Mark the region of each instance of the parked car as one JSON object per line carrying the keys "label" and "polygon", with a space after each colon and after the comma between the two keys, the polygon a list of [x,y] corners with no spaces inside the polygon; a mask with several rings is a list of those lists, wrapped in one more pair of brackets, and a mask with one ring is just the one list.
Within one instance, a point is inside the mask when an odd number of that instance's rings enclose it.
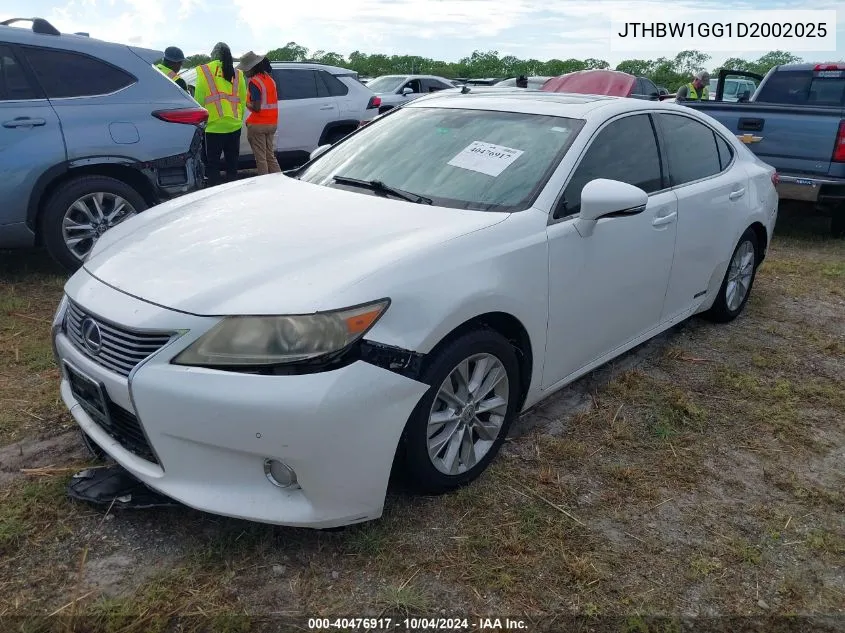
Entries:
{"label": "parked car", "polygon": [[[202,185],[201,130],[208,114],[152,64],[163,56],[159,51],[106,42],[81,35],[62,34],[44,19],[23,20],[13,19],[0,24],[0,168],[4,176],[0,183],[0,248],[12,249],[45,246],[53,258],[68,270],[76,270],[103,232],[125,219],[164,200],[196,190]],[[31,30],[10,25],[20,21],[32,22]]]}
{"label": "parked car", "polygon": [[[723,83],[722,101],[735,102],[743,99],[748,99],[755,91],[757,87],[757,83],[750,79],[728,78]],[[719,82],[717,78],[711,78],[709,84],[709,100],[715,100]]]}
{"label": "parked car", "polygon": [[746,102],[729,103],[721,100],[718,93],[715,101],[697,102],[684,102],[685,106],[700,111],[722,123],[760,158],[777,169],[779,176],[778,192],[782,199],[806,203],[807,209],[814,209],[831,217],[831,234],[845,238],[845,63],[801,64],[776,65],[763,77],[750,73],[725,69],[720,72],[718,81],[725,85],[729,78],[747,76],[753,81],[759,81],[759,86]]}
{"label": "parked car", "polygon": [[[377,115],[381,100],[371,89],[360,82],[356,71],[310,62],[271,62],[279,99],[279,124],[275,139],[277,156],[282,167],[295,167],[307,161],[309,153],[322,144],[336,142],[359,127],[361,122],[370,120]],[[240,157],[243,168],[254,165],[254,156],[245,133],[241,135]],[[189,87],[195,87],[197,68],[192,68],[181,73]]]}
{"label": "parked car", "polygon": [[405,103],[422,95],[446,89],[451,89],[455,87],[449,79],[431,75],[384,75],[371,80],[368,84],[369,88],[374,91],[381,100],[379,112],[383,113],[392,108]]}
{"label": "parked car", "polygon": [[[541,76],[527,76],[528,88],[538,90],[542,88],[545,83],[549,81],[553,77]],[[498,87],[516,87],[517,79],[516,77],[512,77],[498,82],[494,85]]]}
{"label": "parked car", "polygon": [[595,69],[573,72],[550,79],[542,86],[541,90],[552,92],[556,92],[603,95],[654,100],[660,100],[660,91],[656,84],[646,77],[637,77],[620,71]]}
{"label": "parked car", "polygon": [[442,493],[467,484],[488,468],[517,416],[575,379],[696,313],[721,323],[740,316],[771,240],[777,212],[773,172],[721,124],[688,108],[632,99],[515,91],[509,96],[492,93],[441,93],[421,97],[361,128],[296,171],[228,183],[157,207],[109,231],[70,282],[53,321],[53,340],[62,375],[61,396],[86,435],[147,486],[197,509],[269,523],[326,528],[379,518],[392,467],[421,493]]}

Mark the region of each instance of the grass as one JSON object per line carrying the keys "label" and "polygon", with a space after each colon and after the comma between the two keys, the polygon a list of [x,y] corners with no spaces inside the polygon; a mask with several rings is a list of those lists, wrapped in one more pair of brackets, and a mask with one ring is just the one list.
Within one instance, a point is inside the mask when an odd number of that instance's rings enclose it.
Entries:
{"label": "grass", "polygon": [[[0,478],[0,615],[74,614],[92,631],[165,630],[179,617],[182,630],[251,631],[263,615],[349,616],[575,614],[590,618],[621,616],[620,631],[673,630],[671,622],[654,623],[645,616],[697,611],[726,615],[757,613],[762,599],[774,614],[813,613],[845,614],[845,477],[839,459],[845,436],[843,276],[845,244],[798,233],[777,237],[744,316],[724,327],[693,319],[644,349],[637,367],[573,386],[570,395],[582,389],[587,406],[561,414],[557,426],[540,422],[514,434],[488,472],[472,485],[441,497],[417,498],[391,494],[382,520],[329,533],[253,524],[183,510],[107,514],[70,503],[64,497],[65,476]],[[47,333],[64,279],[33,255],[32,260],[0,259],[0,445],[72,429],[56,398],[56,378]]]}
{"label": "grass", "polygon": [[55,386],[59,377],[50,344],[50,325],[53,314],[60,300],[65,277],[39,253],[15,253],[0,259],[0,445],[69,426],[69,421],[59,405]]}

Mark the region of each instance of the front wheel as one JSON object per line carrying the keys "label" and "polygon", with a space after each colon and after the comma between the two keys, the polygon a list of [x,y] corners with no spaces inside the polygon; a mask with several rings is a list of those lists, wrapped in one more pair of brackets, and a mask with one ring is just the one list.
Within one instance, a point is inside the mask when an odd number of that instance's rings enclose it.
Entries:
{"label": "front wheel", "polygon": [[735,319],[743,310],[749,298],[755,277],[758,263],[758,254],[760,246],[756,235],[750,227],[741,237],[732,257],[716,299],[712,307],[702,315],[708,320],[719,323],[726,323]]}
{"label": "front wheel", "polygon": [[504,337],[491,330],[476,330],[462,336],[435,354],[423,373],[422,381],[431,386],[410,417],[402,439],[404,473],[411,487],[424,494],[439,494],[458,488],[476,479],[487,467],[498,452],[517,413],[520,391],[519,365],[514,349]]}

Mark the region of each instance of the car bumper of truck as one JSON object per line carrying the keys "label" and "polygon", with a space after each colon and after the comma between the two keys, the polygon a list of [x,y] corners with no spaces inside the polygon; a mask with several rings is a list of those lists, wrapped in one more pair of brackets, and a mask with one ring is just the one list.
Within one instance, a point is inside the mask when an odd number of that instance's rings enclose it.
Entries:
{"label": "car bumper of truck", "polygon": [[777,186],[778,195],[780,199],[810,202],[816,202],[838,200],[845,200],[845,179],[824,177],[816,177],[800,175],[779,174],[779,182]]}

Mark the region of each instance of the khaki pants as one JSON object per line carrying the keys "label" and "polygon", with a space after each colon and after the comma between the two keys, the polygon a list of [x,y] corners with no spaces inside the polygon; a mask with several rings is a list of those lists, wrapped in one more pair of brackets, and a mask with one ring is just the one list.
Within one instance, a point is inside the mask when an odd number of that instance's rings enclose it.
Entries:
{"label": "khaki pants", "polygon": [[270,173],[280,173],[281,170],[275,154],[274,138],[277,130],[277,125],[258,124],[256,125],[247,125],[247,137],[255,158],[257,170],[259,175],[264,175]]}

